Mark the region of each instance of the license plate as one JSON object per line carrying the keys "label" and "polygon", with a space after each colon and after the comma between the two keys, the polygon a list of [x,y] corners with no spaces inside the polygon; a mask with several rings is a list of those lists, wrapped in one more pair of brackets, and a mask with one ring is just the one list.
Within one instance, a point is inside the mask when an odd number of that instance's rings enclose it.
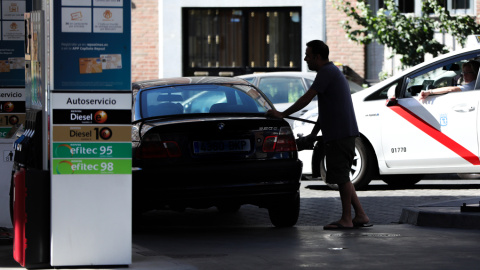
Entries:
{"label": "license plate", "polygon": [[246,139],[240,140],[226,140],[204,141],[193,141],[194,149],[194,153],[197,154],[211,153],[234,152],[246,152],[250,151],[250,140]]}

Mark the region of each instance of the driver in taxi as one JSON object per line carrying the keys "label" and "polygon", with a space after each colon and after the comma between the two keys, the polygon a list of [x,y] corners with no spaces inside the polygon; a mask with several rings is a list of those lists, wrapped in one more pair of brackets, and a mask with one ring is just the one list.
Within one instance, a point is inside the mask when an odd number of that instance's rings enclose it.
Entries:
{"label": "driver in taxi", "polygon": [[467,91],[474,90],[477,76],[480,67],[480,63],[474,60],[471,60],[461,66],[463,71],[462,74],[463,75],[465,84],[458,86],[451,86],[434,89],[424,91],[420,91],[419,100],[423,100],[430,95],[441,94],[450,93],[448,92]]}

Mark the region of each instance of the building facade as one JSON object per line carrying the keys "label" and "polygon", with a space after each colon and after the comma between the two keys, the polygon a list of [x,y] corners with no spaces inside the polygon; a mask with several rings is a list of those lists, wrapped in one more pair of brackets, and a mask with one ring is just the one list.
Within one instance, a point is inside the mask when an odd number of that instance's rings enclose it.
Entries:
{"label": "building facade", "polygon": [[[132,77],[133,81],[182,76],[208,75],[213,76],[233,76],[257,72],[286,71],[308,71],[304,59],[305,43],[316,38],[324,41],[330,46],[330,60],[341,64],[345,74],[357,83],[376,83],[379,72],[383,70],[391,74],[397,72],[395,58],[389,59],[390,53],[378,44],[362,45],[349,41],[339,22],[348,18],[335,8],[331,0],[245,0],[241,1],[219,0],[206,0],[202,1],[190,0],[132,0]],[[480,0],[445,0],[445,4],[452,14],[461,14],[477,16]],[[397,0],[400,9],[407,13],[419,14],[421,8],[421,0]],[[459,48],[451,37],[438,35],[438,38],[453,49]],[[372,7],[376,9],[383,6],[383,0],[370,0]]]}

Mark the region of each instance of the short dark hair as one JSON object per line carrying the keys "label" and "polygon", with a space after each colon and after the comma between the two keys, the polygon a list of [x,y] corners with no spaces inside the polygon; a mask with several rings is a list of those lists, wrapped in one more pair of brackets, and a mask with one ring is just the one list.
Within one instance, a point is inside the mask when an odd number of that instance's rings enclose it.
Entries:
{"label": "short dark hair", "polygon": [[480,63],[474,60],[471,60],[466,63],[462,65],[465,66],[470,66],[475,74],[478,74],[480,67]]}
{"label": "short dark hair", "polygon": [[312,53],[320,55],[323,60],[328,60],[329,54],[329,47],[323,41],[317,40],[311,40],[313,41],[309,41],[306,45],[311,48],[312,48]]}

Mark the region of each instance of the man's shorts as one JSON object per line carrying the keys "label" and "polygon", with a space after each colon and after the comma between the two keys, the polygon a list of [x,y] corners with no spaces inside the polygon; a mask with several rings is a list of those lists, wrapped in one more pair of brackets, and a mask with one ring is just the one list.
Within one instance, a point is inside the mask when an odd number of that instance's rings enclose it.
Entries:
{"label": "man's shorts", "polygon": [[356,137],[349,137],[341,139],[326,142],[324,145],[324,149],[326,157],[326,167],[327,171],[326,178],[326,182],[329,184],[342,184],[346,183],[350,181],[350,173],[355,153],[355,141]]}

